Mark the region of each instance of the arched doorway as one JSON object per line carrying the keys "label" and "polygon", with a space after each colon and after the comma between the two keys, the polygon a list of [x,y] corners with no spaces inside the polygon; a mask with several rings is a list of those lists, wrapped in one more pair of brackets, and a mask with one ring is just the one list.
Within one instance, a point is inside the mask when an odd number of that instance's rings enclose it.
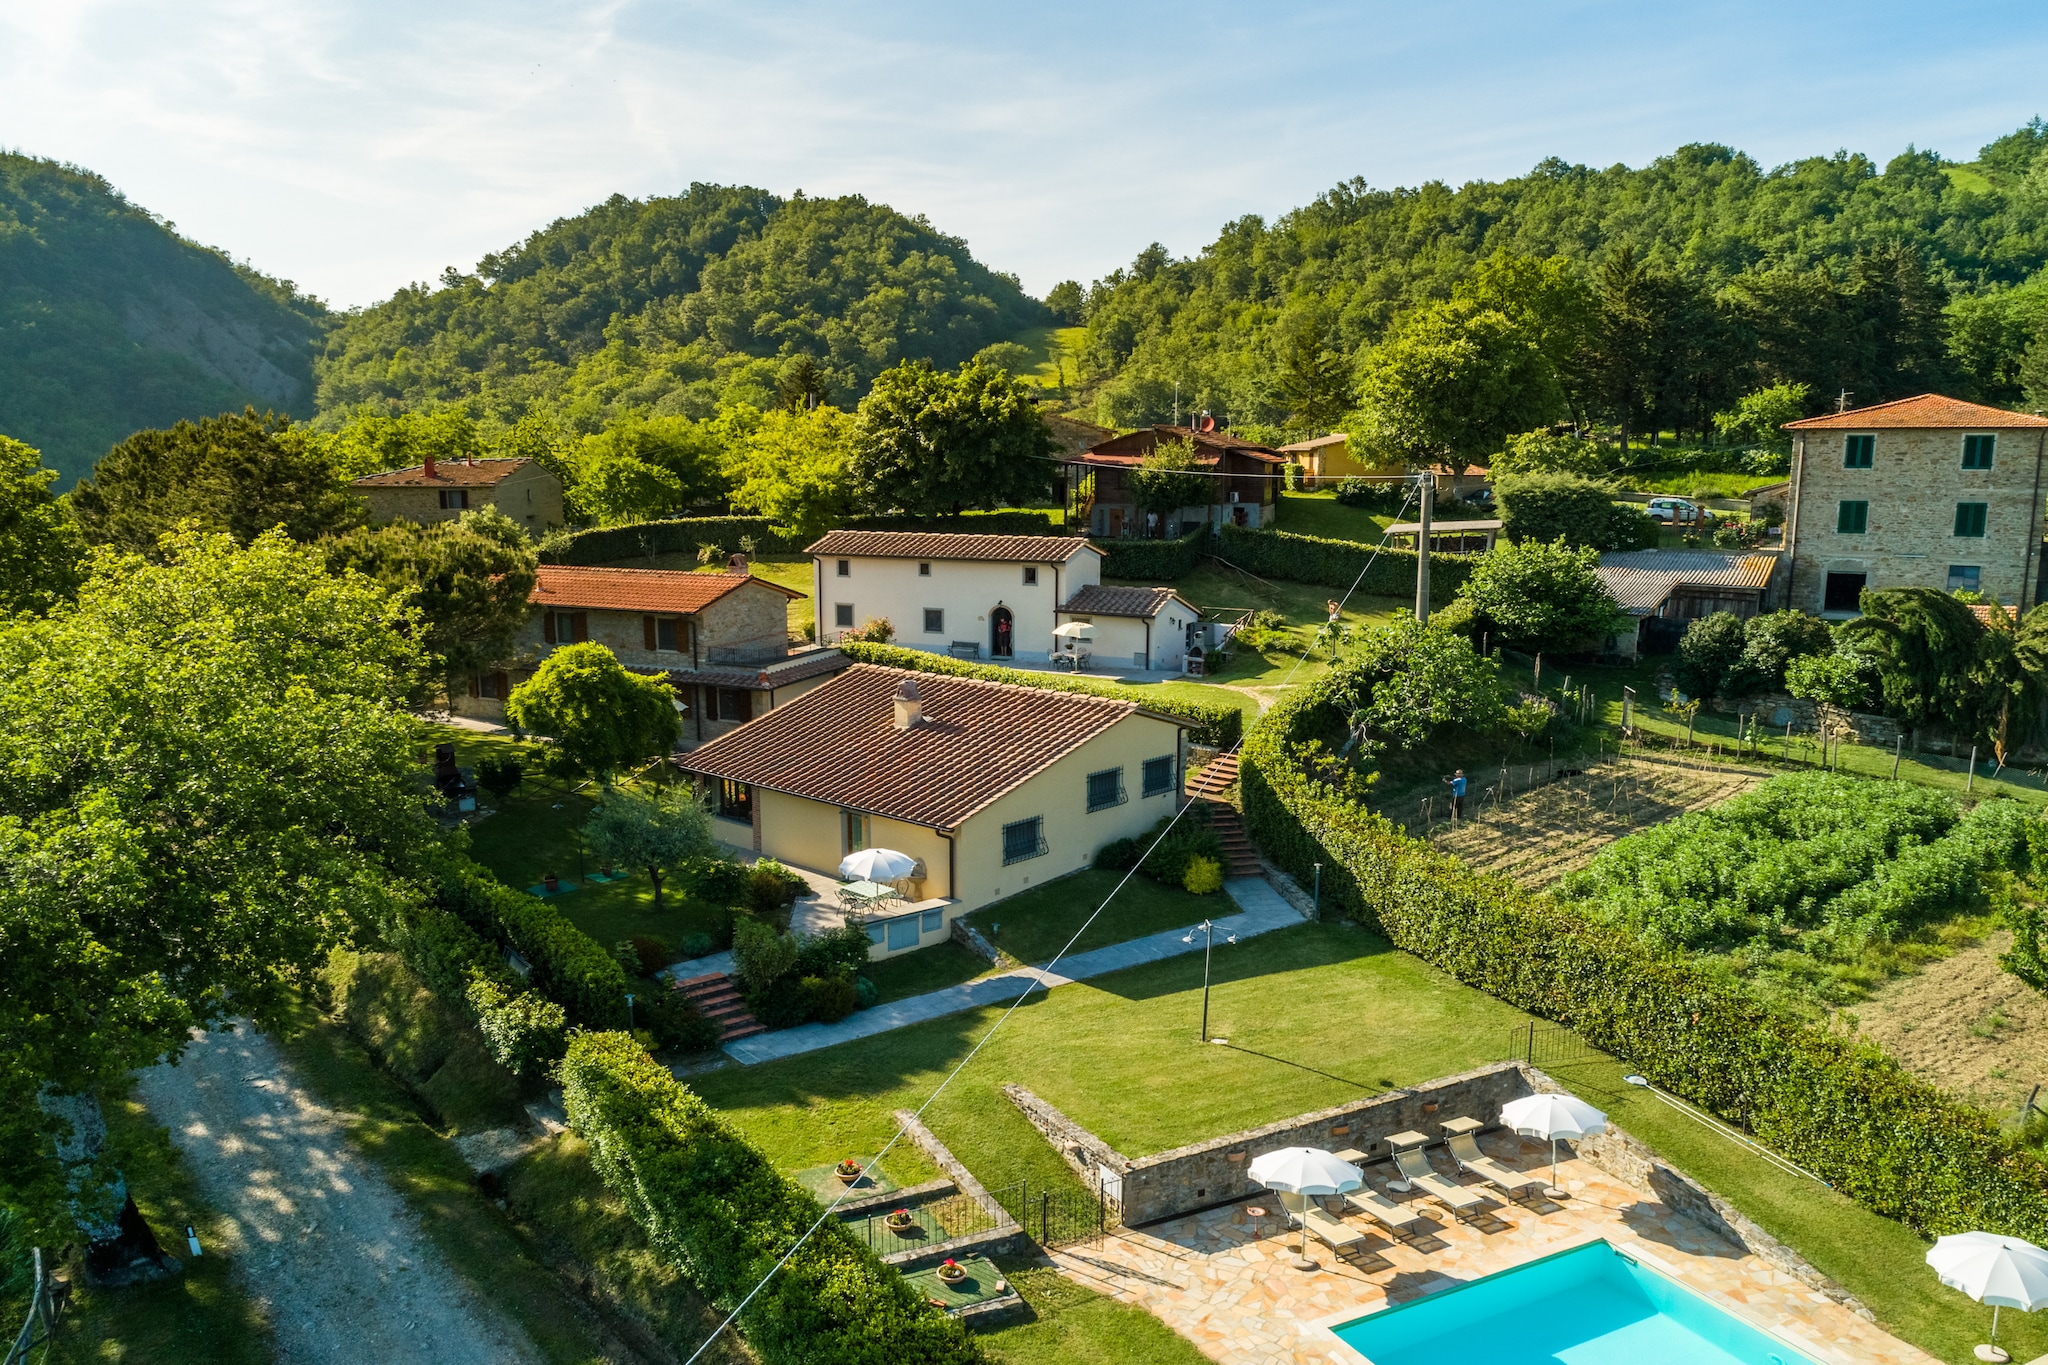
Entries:
{"label": "arched doorway", "polygon": [[1007,607],[998,606],[990,613],[991,639],[991,656],[997,658],[1009,658],[1013,656],[1013,614]]}

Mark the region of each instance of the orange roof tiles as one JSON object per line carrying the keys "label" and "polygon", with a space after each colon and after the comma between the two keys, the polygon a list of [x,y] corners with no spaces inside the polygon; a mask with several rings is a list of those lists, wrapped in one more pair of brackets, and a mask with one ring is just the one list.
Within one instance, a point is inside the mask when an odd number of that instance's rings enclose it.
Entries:
{"label": "orange roof tiles", "polygon": [[471,462],[437,461],[435,477],[428,479],[422,467],[404,468],[353,479],[351,486],[361,488],[409,487],[428,488],[466,488],[494,486],[535,461],[523,458],[508,459],[484,459]]}
{"label": "orange roof tiles", "polygon": [[[856,663],[840,676],[675,760],[684,770],[939,829],[949,829],[1139,709],[1135,702]],[[915,680],[926,722],[908,730],[895,730],[893,700],[904,679]]]}
{"label": "orange roof tiles", "polygon": [[1957,428],[2048,428],[2048,418],[1983,405],[1934,394],[1925,394],[1838,413],[1783,424],[1785,430],[1843,430]]}
{"label": "orange roof tiles", "polygon": [[1082,550],[1095,550],[1085,539],[1078,537],[838,530],[829,533],[805,549],[805,554],[817,556],[835,555],[934,560],[992,561],[1050,564],[1064,563]]}
{"label": "orange roof tiles", "polygon": [[529,601],[537,606],[659,613],[688,613],[697,611],[745,584],[754,583],[795,599],[805,595],[760,578],[739,574],[541,565]]}

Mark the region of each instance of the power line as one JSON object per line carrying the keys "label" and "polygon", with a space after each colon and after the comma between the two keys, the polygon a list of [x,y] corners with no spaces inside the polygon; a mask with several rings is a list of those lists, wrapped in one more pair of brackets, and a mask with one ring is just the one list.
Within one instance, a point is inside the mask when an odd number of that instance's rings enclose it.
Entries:
{"label": "power line", "polygon": [[[1035,989],[1045,985],[1043,978],[1067,955],[1148,858],[1170,834],[1194,803],[1189,800],[1172,815],[1165,828],[1050,961],[1028,978],[1025,987],[969,1051],[912,1114],[919,1119],[998,1032]],[[824,1224],[862,1181],[858,1178],[841,1191],[684,1363],[692,1365],[718,1340],[757,1295]],[[1311,639],[1309,648],[1332,629],[1336,618],[1387,545],[1386,533],[1339,602],[1338,609]],[[860,1171],[863,1180],[907,1133],[907,1125],[900,1125],[890,1139]],[[1286,688],[1309,656],[1306,648],[1278,687]],[[1236,754],[1243,745],[1243,732],[1226,753]],[[1401,507],[1403,514],[1414,499],[1412,491]]]}

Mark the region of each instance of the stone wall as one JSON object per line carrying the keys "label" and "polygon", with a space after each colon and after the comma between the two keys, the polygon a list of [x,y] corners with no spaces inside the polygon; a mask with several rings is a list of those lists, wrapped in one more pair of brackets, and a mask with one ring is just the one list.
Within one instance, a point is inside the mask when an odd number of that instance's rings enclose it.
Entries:
{"label": "stone wall", "polygon": [[941,1242],[931,1246],[883,1257],[886,1264],[909,1270],[937,1264],[947,1259],[969,1254],[989,1256],[1008,1255],[1024,1251],[1029,1245],[1028,1237],[1016,1221],[911,1111],[899,1110],[892,1115],[910,1139],[947,1175],[950,1184],[979,1205],[996,1224],[990,1229]]}

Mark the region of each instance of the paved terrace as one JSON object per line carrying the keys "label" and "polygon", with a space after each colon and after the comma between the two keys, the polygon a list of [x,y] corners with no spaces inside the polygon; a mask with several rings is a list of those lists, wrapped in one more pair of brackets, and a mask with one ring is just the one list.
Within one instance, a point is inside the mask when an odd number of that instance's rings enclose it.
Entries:
{"label": "paved terrace", "polygon": [[[1934,1360],[1772,1264],[1585,1162],[1568,1158],[1557,1169],[1569,1197],[1560,1204],[1537,1197],[1533,1206],[1499,1205],[1467,1226],[1417,1194],[1395,1195],[1436,1211],[1436,1226],[1408,1243],[1394,1243],[1381,1229],[1371,1231],[1366,1249],[1346,1262],[1310,1238],[1317,1271],[1291,1268],[1299,1233],[1287,1224],[1276,1197],[1262,1195],[1052,1253],[1063,1272],[1084,1284],[1151,1312],[1221,1365],[1291,1365],[1302,1362],[1357,1364],[1363,1359],[1337,1341],[1329,1326],[1597,1239],[1607,1240],[1752,1322],[1789,1340],[1824,1364],[1934,1365]],[[1547,1146],[1496,1132],[1481,1140],[1491,1156],[1530,1171],[1545,1166]],[[1366,1168],[1368,1184],[1385,1192],[1392,1166],[1382,1163]],[[1448,1175],[1448,1163],[1438,1149],[1433,1164]],[[1332,1214],[1340,1201],[1324,1200]]]}

